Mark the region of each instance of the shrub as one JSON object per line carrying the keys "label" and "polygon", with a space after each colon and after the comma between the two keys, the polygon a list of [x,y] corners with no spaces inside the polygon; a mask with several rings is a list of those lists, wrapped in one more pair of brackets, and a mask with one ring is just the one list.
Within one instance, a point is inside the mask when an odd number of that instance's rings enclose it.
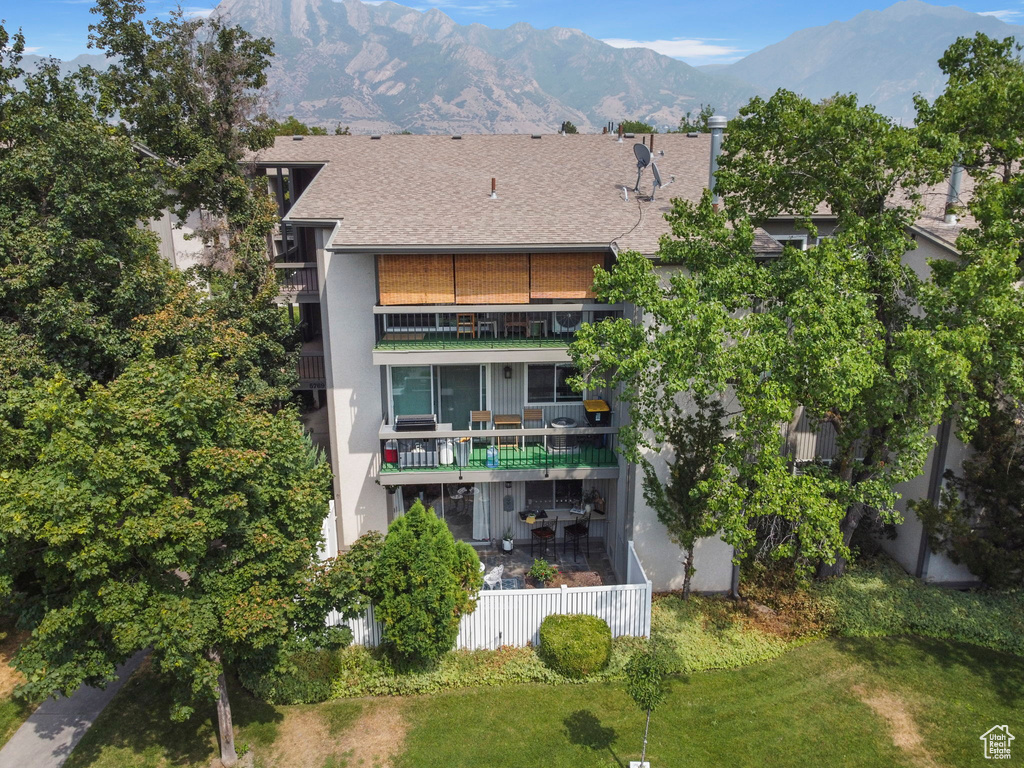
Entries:
{"label": "shrub", "polygon": [[284,653],[276,666],[268,671],[260,671],[249,665],[240,666],[238,672],[240,681],[256,697],[278,704],[308,704],[322,702],[331,697],[332,684],[342,671],[342,651],[338,649],[314,648],[304,648]]}
{"label": "shrub", "polygon": [[558,569],[543,559],[535,559],[533,564],[529,570],[527,575],[540,582],[546,584],[552,582],[559,573]]}
{"label": "shrub", "polygon": [[582,678],[603,670],[608,664],[611,655],[612,641],[611,631],[607,623],[600,618],[584,615],[550,615],[542,622],[539,633],[541,659],[553,670],[571,678]]}
{"label": "shrub", "polygon": [[453,648],[462,616],[473,611],[477,605],[473,596],[482,585],[478,556],[469,544],[455,541],[446,524],[417,500],[408,513],[394,521],[389,528],[381,551],[374,564],[369,592],[375,603],[376,616],[383,626],[384,645],[401,666],[420,666],[434,662]]}

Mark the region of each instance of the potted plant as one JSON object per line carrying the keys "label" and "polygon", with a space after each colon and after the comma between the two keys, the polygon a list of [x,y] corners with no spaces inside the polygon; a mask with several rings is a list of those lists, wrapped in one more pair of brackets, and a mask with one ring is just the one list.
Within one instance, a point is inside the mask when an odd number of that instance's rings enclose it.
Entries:
{"label": "potted plant", "polygon": [[597,512],[602,514],[604,501],[598,489],[592,488],[583,493],[583,508],[586,513]]}
{"label": "potted plant", "polygon": [[513,530],[511,526],[508,526],[504,531],[502,538],[502,549],[505,551],[512,551],[514,542],[513,535]]}
{"label": "potted plant", "polygon": [[541,586],[545,586],[551,582],[558,576],[559,572],[557,568],[546,561],[542,559],[535,559],[533,564],[527,574],[528,576],[532,578]]}

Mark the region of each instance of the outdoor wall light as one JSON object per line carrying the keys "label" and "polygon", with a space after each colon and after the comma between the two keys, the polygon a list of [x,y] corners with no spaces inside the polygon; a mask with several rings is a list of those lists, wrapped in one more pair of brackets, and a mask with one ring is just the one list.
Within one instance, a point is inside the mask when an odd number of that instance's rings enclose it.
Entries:
{"label": "outdoor wall light", "polygon": [[512,366],[506,365],[503,369],[503,374],[505,379],[507,380],[512,378]]}
{"label": "outdoor wall light", "polygon": [[504,487],[507,489],[511,489],[512,485],[511,481],[505,481]]}

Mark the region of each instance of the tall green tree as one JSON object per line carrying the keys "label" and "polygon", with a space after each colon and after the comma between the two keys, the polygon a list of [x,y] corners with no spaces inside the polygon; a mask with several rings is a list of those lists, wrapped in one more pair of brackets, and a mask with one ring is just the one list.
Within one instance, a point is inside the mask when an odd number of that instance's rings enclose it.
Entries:
{"label": "tall green tree", "polygon": [[376,617],[383,624],[384,642],[400,663],[413,665],[430,664],[452,649],[458,634],[461,617],[476,609],[475,595],[482,585],[478,556],[468,543],[454,540],[446,524],[417,500],[406,514],[392,522],[386,535],[383,550],[376,561],[369,591],[375,602]]}
{"label": "tall green tree", "polygon": [[309,626],[309,608],[296,599],[306,591],[329,495],[329,468],[306,440],[294,415],[286,410],[271,414],[237,399],[232,378],[205,361],[203,349],[187,356],[133,361],[117,379],[79,394],[67,378],[41,379],[27,396],[30,401],[18,438],[33,461],[0,472],[0,596],[14,598],[23,625],[33,632],[14,660],[25,679],[24,691],[35,697],[71,692],[82,683],[104,683],[114,678],[115,667],[139,650],[151,648],[155,669],[176,683],[173,717],[186,718],[201,703],[217,702],[222,760],[231,765],[235,755],[224,664],[266,653],[286,640],[296,619]]}
{"label": "tall green tree", "polygon": [[[659,427],[660,402],[692,391],[698,399],[716,395],[736,405],[728,426],[732,436],[717,458],[710,504],[722,522],[725,539],[742,553],[752,551],[759,520],[775,520],[771,556],[793,558],[804,571],[821,562],[821,576],[842,572],[854,530],[867,513],[895,522],[896,485],[920,474],[933,441],[931,430],[970,389],[965,332],[942,329],[915,310],[925,281],[903,259],[915,246],[909,232],[920,210],[920,187],[941,179],[948,156],[922,144],[916,131],[898,126],[850,96],[837,96],[817,104],[782,90],[769,100],[754,99],[730,125],[718,178],[726,209],[715,212],[708,194],[697,204],[673,200],[672,235],[661,242],[662,275],[638,254],[622,254],[612,273],[599,273],[595,286],[603,299],[635,303],[651,321],[639,327],[624,320],[585,327],[571,350],[586,378],[622,384],[634,424],[623,433],[627,450],[657,446],[665,436]],[[753,251],[755,224],[791,212],[813,239],[818,233],[811,216],[827,205],[838,224],[831,235],[807,251],[787,247],[780,258],[765,260]],[[831,463],[793,473],[781,425],[791,421],[801,405],[816,423],[832,425],[838,450]]]}
{"label": "tall green tree", "polygon": [[274,303],[278,293],[276,271],[268,259],[266,243],[279,217],[263,176],[254,175],[249,156],[274,142],[274,123],[267,114],[266,73],[272,53],[272,41],[253,36],[217,17],[187,19],[180,8],[165,19],[141,20],[146,6],[138,0],[98,0],[93,10],[99,17],[89,43],[113,57],[111,66],[98,77],[106,113],[119,119],[119,131],[158,154],[166,203],[182,218],[201,210],[205,224],[196,232],[206,245],[209,262],[196,269],[212,294],[207,305],[217,318],[245,327],[253,351],[258,345],[259,369],[263,374],[267,400],[286,399],[293,380],[299,338]]}
{"label": "tall green tree", "polygon": [[649,460],[644,463],[643,491],[645,500],[655,511],[659,520],[666,528],[672,541],[685,551],[683,591],[683,600],[688,599],[694,567],[695,546],[699,539],[714,535],[719,529],[719,521],[709,502],[710,490],[715,481],[716,454],[724,444],[723,424],[727,423],[727,414],[718,400],[697,403],[694,413],[686,414],[671,400],[667,400],[663,410],[665,443],[673,452],[673,460],[667,462],[667,479],[663,482]]}
{"label": "tall green tree", "polygon": [[[158,257],[154,235],[136,224],[158,214],[160,203],[155,166],[137,153],[127,137],[112,136],[109,128],[95,114],[97,91],[88,72],[62,78],[55,62],[44,62],[37,71],[25,73],[20,64],[25,42],[19,33],[12,36],[0,25],[0,201],[0,320],[6,338],[31,344],[38,354],[76,383],[110,380],[138,350],[129,330],[135,316],[156,311],[166,300],[170,279],[168,266]],[[14,81],[23,76],[23,87],[15,88]]]}

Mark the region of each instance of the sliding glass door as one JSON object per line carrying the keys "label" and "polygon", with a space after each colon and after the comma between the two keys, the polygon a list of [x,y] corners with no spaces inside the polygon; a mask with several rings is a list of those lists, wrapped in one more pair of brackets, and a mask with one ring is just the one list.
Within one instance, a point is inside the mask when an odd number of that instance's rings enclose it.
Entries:
{"label": "sliding glass door", "polygon": [[405,415],[436,414],[439,423],[451,424],[453,429],[460,430],[468,429],[470,411],[486,409],[486,365],[446,365],[442,366],[391,366],[392,409],[395,416]]}

